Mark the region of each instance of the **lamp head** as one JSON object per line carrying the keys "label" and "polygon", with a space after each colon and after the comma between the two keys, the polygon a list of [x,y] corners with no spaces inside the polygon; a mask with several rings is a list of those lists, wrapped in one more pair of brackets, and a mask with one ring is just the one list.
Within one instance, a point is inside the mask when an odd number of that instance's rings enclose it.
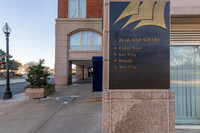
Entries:
{"label": "lamp head", "polygon": [[3,28],[3,32],[6,34],[10,34],[11,33],[11,29],[8,25],[7,22]]}

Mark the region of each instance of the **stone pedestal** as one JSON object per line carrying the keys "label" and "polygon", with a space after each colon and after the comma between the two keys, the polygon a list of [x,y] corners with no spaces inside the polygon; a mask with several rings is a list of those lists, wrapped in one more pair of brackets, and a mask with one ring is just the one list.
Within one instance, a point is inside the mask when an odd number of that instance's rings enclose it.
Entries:
{"label": "stone pedestal", "polygon": [[[129,2],[129,0],[104,0],[104,8],[103,53],[103,105],[102,132],[105,133],[175,133],[175,122],[174,99],[174,95],[173,91],[169,90],[169,50],[169,29],[169,21],[167,22],[168,26],[168,30],[155,29],[157,30],[147,29],[151,27],[146,26],[142,31],[141,28],[134,31],[133,32],[134,24],[128,28],[122,30],[118,26],[123,26],[130,17],[122,20],[119,16],[123,17],[132,15],[136,12],[132,11],[134,4],[137,5],[138,9],[142,6],[136,2],[138,0],[131,0],[133,3],[128,6],[126,11],[124,11],[126,7],[123,2]],[[152,35],[165,38],[166,40],[159,41],[160,45],[153,45],[152,43],[132,42],[127,41],[126,43],[122,43],[120,39],[123,38],[132,40],[140,38],[152,38]],[[169,18],[169,4],[165,7],[162,0],[158,0],[157,3],[160,3],[158,8],[152,12],[160,13],[161,11],[168,10],[166,18]],[[148,7],[152,7],[153,0],[145,0],[142,2],[147,2]],[[163,47],[163,43],[167,47],[161,48],[163,51],[162,53],[160,49],[156,50],[155,47]],[[131,57],[127,54],[131,52],[134,56]],[[153,51],[147,50],[145,53],[145,49],[148,47]],[[118,18],[122,21],[115,23]],[[141,12],[140,12],[136,18],[141,16]],[[146,12],[147,8],[145,7],[143,11]],[[120,7],[124,6],[123,11]],[[122,11],[119,13],[117,15],[117,11]],[[160,58],[162,54],[164,58]],[[141,83],[137,87],[137,83]],[[164,15],[161,12],[160,16]],[[114,3],[116,2],[121,2],[123,3]],[[146,58],[148,57],[154,57],[152,58]],[[161,35],[161,30],[163,34]]]}
{"label": "stone pedestal", "polygon": [[104,90],[103,95],[103,133],[175,133],[175,126],[174,103],[173,98],[174,100],[174,93],[169,90],[136,90],[118,91],[114,91]]}

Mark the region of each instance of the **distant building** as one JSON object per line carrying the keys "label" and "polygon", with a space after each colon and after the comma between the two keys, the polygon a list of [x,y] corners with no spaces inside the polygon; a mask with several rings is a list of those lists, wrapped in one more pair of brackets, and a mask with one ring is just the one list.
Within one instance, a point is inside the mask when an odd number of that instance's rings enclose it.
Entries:
{"label": "distant building", "polygon": [[[171,0],[171,62],[171,89],[175,91],[176,124],[200,124],[200,4],[199,0]],[[88,73],[88,68],[92,68],[92,56],[102,56],[102,37],[103,33],[102,25],[103,0],[58,0],[58,17],[56,20],[56,43],[55,66],[55,85],[70,85],[72,82],[72,63],[77,65],[76,70],[76,79],[84,79],[84,73]],[[108,32],[110,31],[103,31]]]}
{"label": "distant building", "polygon": [[55,70],[53,69],[51,69],[49,70],[50,74],[54,75],[55,74]]}

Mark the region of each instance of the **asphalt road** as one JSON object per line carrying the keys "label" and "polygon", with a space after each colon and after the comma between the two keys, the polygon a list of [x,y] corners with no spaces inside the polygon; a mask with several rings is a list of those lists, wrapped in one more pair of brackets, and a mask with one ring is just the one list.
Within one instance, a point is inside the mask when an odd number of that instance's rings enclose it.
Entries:
{"label": "asphalt road", "polygon": [[[19,83],[11,84],[10,87],[13,95],[20,94],[18,93],[23,93],[24,91],[23,87],[24,88],[27,84],[28,86],[28,82],[23,82],[25,83]],[[4,86],[0,86],[0,98],[1,100],[4,94],[6,89],[6,85],[2,85]],[[49,81],[49,83],[54,83],[54,78],[51,78]]]}

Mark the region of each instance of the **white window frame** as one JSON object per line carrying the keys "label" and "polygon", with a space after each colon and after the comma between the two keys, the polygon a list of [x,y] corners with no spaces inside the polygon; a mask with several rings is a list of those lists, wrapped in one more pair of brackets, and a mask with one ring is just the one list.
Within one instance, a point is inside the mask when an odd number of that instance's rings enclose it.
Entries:
{"label": "white window frame", "polygon": [[[86,7],[85,8],[86,10],[85,15],[86,13],[85,17],[77,17],[79,16],[78,12],[79,14],[79,5],[78,7],[79,3],[79,0],[76,0],[76,9],[77,9],[75,17],[69,17],[69,14],[68,16],[68,18],[86,18],[87,14],[86,15],[87,11],[87,0],[85,0],[86,2]],[[70,5],[68,3],[68,13],[69,13],[69,7]]]}
{"label": "white window frame", "polygon": [[[102,35],[98,33],[91,31],[79,31],[81,32],[77,32],[69,36],[69,38],[73,35],[79,33],[80,33],[79,36],[79,40],[80,38],[79,42],[80,44],[78,45],[77,44],[75,45],[70,43],[69,46],[70,48],[68,49],[73,50],[102,50]],[[81,40],[82,36],[82,32],[90,32],[90,44],[86,45],[87,44],[81,44]],[[92,34],[94,33],[98,34],[101,38],[101,44],[92,44]],[[71,46],[75,46],[79,46],[79,49],[71,49]],[[82,46],[90,46],[90,49],[82,49]],[[93,46],[101,46],[101,48],[99,49],[93,49]]]}

